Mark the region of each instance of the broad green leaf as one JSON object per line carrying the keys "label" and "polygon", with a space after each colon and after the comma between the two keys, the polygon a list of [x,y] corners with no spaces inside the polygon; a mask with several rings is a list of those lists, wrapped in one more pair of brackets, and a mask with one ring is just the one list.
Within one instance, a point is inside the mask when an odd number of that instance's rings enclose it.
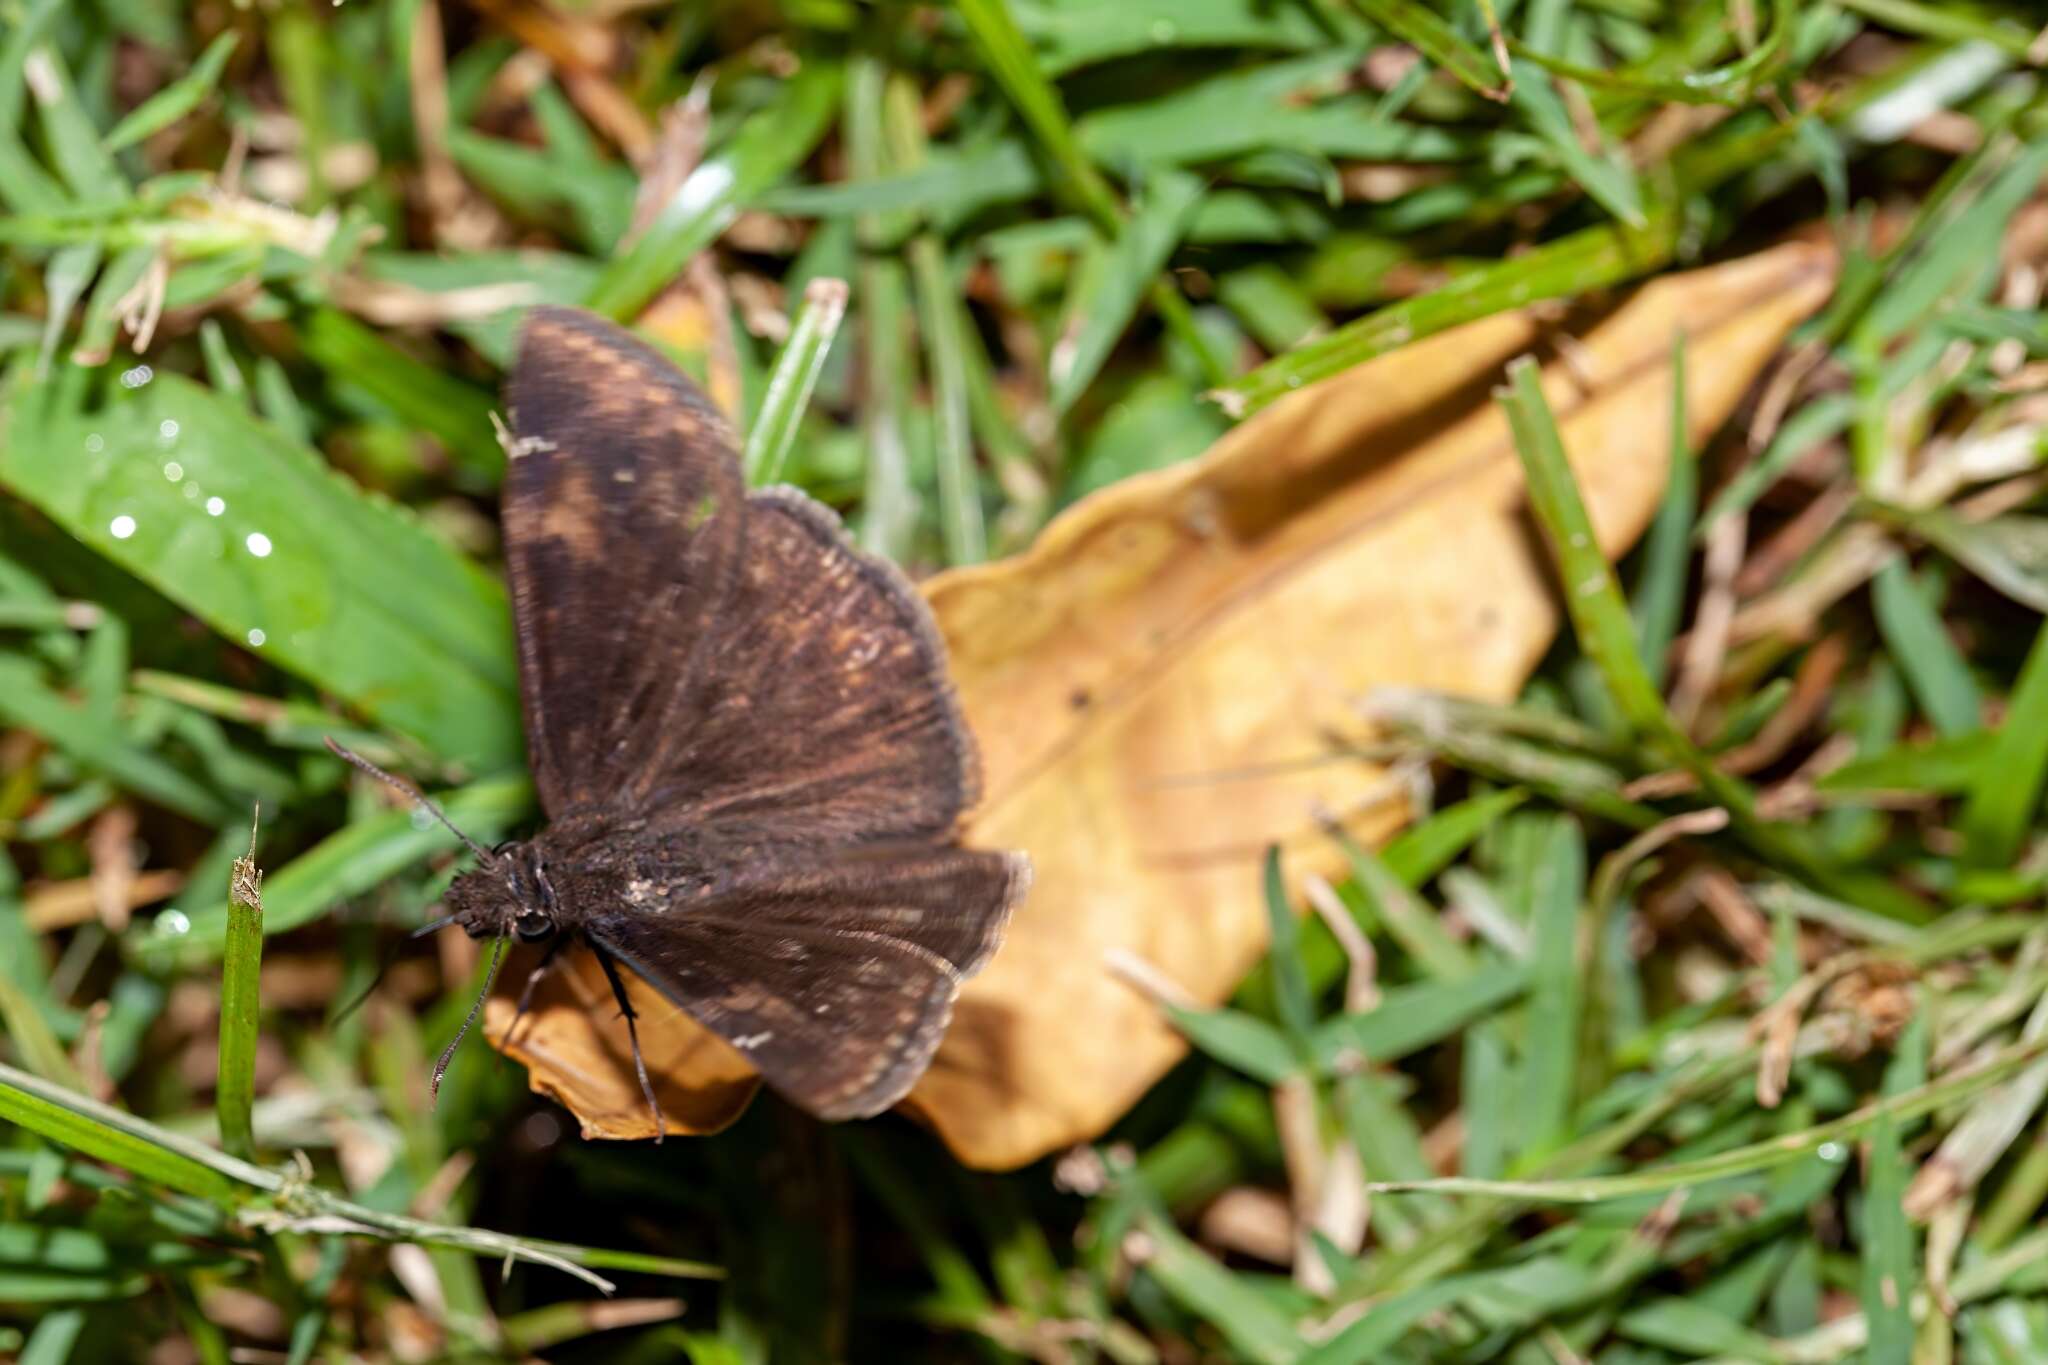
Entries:
{"label": "broad green leaf", "polygon": [[228,400],[177,376],[162,376],[90,413],[54,412],[37,391],[16,386],[0,438],[0,482],[42,509],[79,540],[118,563],[243,646],[340,698],[380,724],[412,736],[444,758],[483,772],[517,764],[521,747],[509,613],[502,587],[400,510],[367,496],[306,450]]}

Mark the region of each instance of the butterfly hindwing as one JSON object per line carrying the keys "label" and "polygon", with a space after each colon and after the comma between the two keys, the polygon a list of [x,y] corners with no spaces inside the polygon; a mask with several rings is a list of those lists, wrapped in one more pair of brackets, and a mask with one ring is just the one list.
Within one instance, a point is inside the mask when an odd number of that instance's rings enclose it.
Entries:
{"label": "butterfly hindwing", "polygon": [[513,432],[502,500],[506,560],[517,630],[524,716],[531,763],[544,807],[552,818],[612,802],[629,775],[644,769],[646,737],[685,718],[674,715],[718,629],[743,548],[745,491],[729,430],[720,414],[674,366],[620,328],[576,309],[536,308],[528,314],[508,392]]}
{"label": "butterfly hindwing", "polygon": [[922,1073],[943,1033],[960,983],[994,952],[1011,909],[1028,884],[1028,865],[1021,856],[953,847],[873,846],[825,854],[791,843],[779,850],[760,848],[705,886],[686,876],[668,884],[657,872],[641,902],[591,916],[585,927],[592,940],[741,1052],[779,1092],[824,1118],[869,1116],[893,1105]]}

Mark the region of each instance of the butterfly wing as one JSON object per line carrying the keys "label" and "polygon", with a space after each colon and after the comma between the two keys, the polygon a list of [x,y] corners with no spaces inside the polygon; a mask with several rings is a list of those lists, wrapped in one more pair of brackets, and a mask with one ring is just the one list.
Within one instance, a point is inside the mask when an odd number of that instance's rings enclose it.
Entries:
{"label": "butterfly wing", "polygon": [[943,647],[923,599],[894,567],[849,545],[835,514],[793,488],[756,491],[747,501],[747,543],[719,637],[712,645],[685,722],[663,737],[642,800],[657,828],[718,826],[733,833],[798,829],[826,843],[944,837],[979,793],[975,750],[947,678]]}
{"label": "butterfly wing", "polygon": [[516,620],[524,718],[532,768],[545,811],[556,820],[580,808],[606,806],[644,761],[644,741],[700,673],[738,569],[745,525],[745,489],[729,431],[716,409],[667,361],[617,326],[575,309],[536,308],[528,314],[507,393],[514,435],[501,499],[507,574]]}
{"label": "butterfly wing", "polygon": [[801,845],[758,848],[707,887],[685,876],[667,884],[658,874],[636,887],[637,901],[592,913],[584,926],[593,941],[738,1050],[780,1093],[825,1119],[867,1117],[893,1106],[924,1071],[945,1029],[960,983],[986,962],[1029,881],[1028,863],[1022,856],[953,847],[869,846],[820,857]]}
{"label": "butterfly wing", "polygon": [[979,793],[974,749],[946,676],[943,649],[924,602],[896,569],[851,547],[831,512],[794,489],[745,493],[727,427],[687,378],[620,328],[577,310],[543,308],[529,314],[510,388],[516,440],[503,495],[507,564],[518,627],[527,737],[544,805],[554,820],[580,808],[627,809],[661,827],[800,828],[827,842],[944,836]]}

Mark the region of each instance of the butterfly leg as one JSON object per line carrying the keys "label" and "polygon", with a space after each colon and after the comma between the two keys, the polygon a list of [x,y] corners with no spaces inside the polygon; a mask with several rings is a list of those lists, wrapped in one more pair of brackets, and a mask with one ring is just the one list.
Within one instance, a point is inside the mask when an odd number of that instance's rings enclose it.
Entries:
{"label": "butterfly leg", "polygon": [[628,1029],[629,1040],[639,1083],[655,1121],[657,1145],[665,1136],[665,1125],[662,1114],[654,1094],[637,1038],[636,1013],[632,1006],[623,981],[610,955],[594,941],[591,946],[608,980]]}
{"label": "butterfly leg", "polygon": [[505,1044],[509,1044],[517,1037],[518,1027],[528,1011],[537,987],[553,969],[558,953],[566,940],[566,936],[556,935],[549,943],[540,961],[529,974],[518,1000],[514,1017],[503,1036]]}

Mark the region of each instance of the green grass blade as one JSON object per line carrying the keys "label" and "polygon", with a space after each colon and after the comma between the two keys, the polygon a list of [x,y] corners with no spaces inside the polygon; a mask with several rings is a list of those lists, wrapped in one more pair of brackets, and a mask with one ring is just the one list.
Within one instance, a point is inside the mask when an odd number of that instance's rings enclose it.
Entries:
{"label": "green grass blade", "polygon": [[1696,539],[1703,539],[1714,523],[1727,516],[1744,511],[1815,447],[1846,430],[1856,412],[1856,399],[1846,394],[1826,394],[1806,403],[1785,420],[1764,452],[1744,466],[1712,501],[1700,521]]}
{"label": "green grass blade", "polygon": [[1641,572],[1631,604],[1641,658],[1652,685],[1662,690],[1667,657],[1678,630],[1685,604],[1693,519],[1697,511],[1699,474],[1686,434],[1686,342],[1682,332],[1674,336],[1671,353],[1672,401],[1667,483],[1658,510],[1644,541]]}
{"label": "green grass blade", "polygon": [[1367,1013],[1338,1015],[1322,1022],[1316,1029],[1315,1051],[1323,1066],[1334,1066],[1347,1049],[1376,1062],[1392,1062],[1445,1038],[1526,994],[1530,980],[1527,968],[1519,964],[1494,963],[1453,980],[1397,986],[1383,992],[1381,1005]]}
{"label": "green grass blade", "polygon": [[1144,1268],[1183,1309],[1212,1324],[1230,1344],[1233,1358],[1256,1365],[1288,1365],[1300,1356],[1301,1342],[1288,1315],[1251,1289],[1244,1278],[1232,1273],[1161,1217],[1147,1215],[1139,1221],[1151,1244]]}
{"label": "green grass blade", "polygon": [[1561,168],[1587,195],[1623,223],[1640,231],[1646,224],[1641,192],[1626,162],[1609,155],[1597,155],[1585,146],[1559,92],[1550,85],[1553,78],[1525,61],[1515,69],[1512,103],[1538,137],[1547,143]]}
{"label": "green grass blade", "polygon": [[495,402],[489,393],[398,348],[377,332],[334,308],[313,308],[298,333],[308,356],[327,372],[363,389],[388,406],[403,422],[433,435],[462,473],[468,486],[479,490],[495,488],[503,477],[505,458],[490,424]]}
{"label": "green grass blade", "polygon": [[1540,1203],[1587,1203],[1694,1187],[1716,1180],[1770,1170],[1830,1145],[1830,1152],[1869,1133],[1883,1122],[1903,1123],[1975,1096],[2024,1070],[2048,1052],[2048,1039],[2007,1046],[1979,1062],[1898,1094],[1885,1097],[1834,1120],[1697,1159],[1641,1169],[1628,1174],[1552,1180],[1495,1181],[1454,1178],[1415,1182],[1377,1182],[1375,1191],[1396,1192],[1411,1190],[1517,1199]]}
{"label": "green grass blade", "polygon": [[152,95],[123,118],[107,134],[103,142],[108,151],[118,151],[140,141],[169,126],[192,111],[211,93],[239,39],[238,33],[227,31],[217,36],[185,74]]}
{"label": "green grass blade", "polygon": [[223,1147],[232,1155],[251,1160],[254,1154],[253,1113],[255,1060],[260,1027],[259,985],[263,935],[260,874],[255,865],[256,829],[252,818],[249,853],[235,860],[230,874],[228,911],[223,954],[217,1061],[216,1109]]}
{"label": "green grass blade", "polygon": [[1107,234],[1116,233],[1122,213],[1112,189],[1082,149],[1057,89],[1046,78],[1004,0],[961,0],[956,7],[981,58],[1059,172],[1062,190]]}
{"label": "green grass blade", "polygon": [[838,107],[843,70],[838,63],[814,53],[805,57],[797,73],[783,84],[774,106],[748,118],[729,144],[702,162],[663,205],[645,231],[605,267],[586,302],[592,310],[627,321],[677,278],[692,257],[715,241],[741,208],[807,158],[823,136]]}
{"label": "green grass blade", "polygon": [[42,681],[37,668],[22,657],[0,653],[0,720],[36,733],[86,766],[128,790],[208,825],[227,820],[229,809],[219,796],[150,749],[131,743],[86,707],[73,704]]}
{"label": "green grass blade", "polygon": [[1153,176],[1130,218],[1113,237],[1096,287],[1068,300],[1060,341],[1056,342],[1049,367],[1052,381],[1051,405],[1057,413],[1067,413],[1094,379],[1119,339],[1126,333],[1152,281],[1167,264],[1202,197],[1205,188],[1200,177],[1169,170]]}
{"label": "green grass blade", "polygon": [[[983,60],[1057,170],[1055,189],[1084,212],[1106,238],[1114,240],[1123,230],[1124,212],[1113,190],[1084,149],[1056,88],[1046,77],[1003,0],[961,0],[957,7]],[[1228,379],[1228,366],[1214,352],[1195,322],[1187,301],[1169,277],[1151,281],[1151,301],[1168,328],[1188,347],[1214,383]]]}
{"label": "green grass blade", "polygon": [[1668,263],[1678,241],[1679,220],[1671,210],[1660,206],[1646,210],[1644,226],[1604,225],[1579,231],[1506,261],[1473,269],[1442,288],[1384,307],[1290,352],[1217,389],[1214,396],[1233,417],[1249,414],[1301,387],[1460,324],[1544,299],[1567,297],[1649,273]]}
{"label": "green grass blade", "polygon": [[1231,1009],[1195,1010],[1162,1001],[1161,1007],[1175,1027],[1198,1049],[1216,1061],[1267,1085],[1274,1085],[1299,1071],[1301,1062],[1301,1048],[1295,1039],[1255,1016]]}
{"label": "green grass blade", "polygon": [[1531,505],[1551,544],[1567,605],[1584,651],[1592,658],[1628,721],[1641,733],[1653,736],[1670,728],[1662,699],[1638,651],[1634,627],[1606,557],[1602,554],[1541,387],[1541,371],[1533,360],[1523,356],[1508,366],[1509,386],[1498,394],[1506,410],[1527,481]]}
{"label": "green grass blade", "polygon": [[1944,625],[1941,616],[1904,560],[1895,559],[1878,572],[1872,583],[1872,603],[1876,620],[1889,652],[1938,734],[1952,739],[1981,728],[1981,699],[1967,664]]}
{"label": "green grass blade", "polygon": [[1376,23],[1415,47],[1423,56],[1484,97],[1495,102],[1508,100],[1511,81],[1495,60],[1465,38],[1440,16],[1436,7],[1413,0],[1355,0],[1359,9]]}
{"label": "green grass blade", "polygon": [[214,1166],[161,1140],[168,1137],[149,1125],[22,1072],[0,1064],[0,1119],[98,1160],[104,1161],[157,1184],[219,1204],[231,1205],[244,1195],[237,1181]]}
{"label": "green grass blade", "polygon": [[1909,1175],[1897,1125],[1887,1115],[1872,1127],[1868,1172],[1862,1209],[1862,1301],[1869,1334],[1865,1358],[1867,1365],[1910,1365],[1914,1333],[1910,1301],[1916,1286],[1914,1241],[1902,1203]]}
{"label": "green grass blade", "polygon": [[2044,781],[2048,781],[2048,625],[2038,632],[2013,690],[1994,748],[1983,760],[1973,780],[1958,822],[1969,861],[1980,867],[2005,867],[2016,857],[2040,805]]}
{"label": "green grass blade", "polygon": [[[904,214],[868,212],[856,220],[856,235],[861,247],[856,304],[859,309],[863,436],[867,448],[860,540],[865,549],[901,563],[908,558],[918,519],[918,501],[910,480],[906,420],[912,378],[909,345],[911,305],[908,272],[899,257],[889,252],[912,228]],[[883,119],[888,73],[881,61],[864,53],[849,60],[841,128],[850,170],[857,184],[877,180],[894,167]]]}
{"label": "green grass blade", "polygon": [[805,289],[804,300],[784,348],[775,362],[759,412],[747,435],[743,464],[749,486],[760,487],[777,482],[812,396],[845,311],[849,291],[843,280],[829,278],[813,280]]}
{"label": "green grass blade", "polygon": [[1314,1025],[1314,1004],[1300,947],[1299,924],[1288,898],[1278,845],[1269,847],[1264,855],[1263,887],[1269,934],[1268,960],[1272,963],[1275,997],[1279,1021],[1296,1049],[1306,1052]]}
{"label": "green grass blade", "polygon": [[1449,981],[1470,975],[1477,966],[1471,952],[1443,927],[1434,911],[1392,873],[1377,855],[1340,832],[1336,836],[1344,851],[1355,880],[1372,912],[1401,947],[1431,976]]}
{"label": "green grass blade", "polygon": [[43,78],[29,82],[55,167],[75,196],[86,204],[108,206],[121,204],[131,196],[130,184],[101,140],[62,56],[54,45],[45,45],[32,58],[42,65]]}
{"label": "green grass blade", "polygon": [[1575,1098],[1584,979],[1588,965],[1580,960],[1582,903],[1585,894],[1586,854],[1584,836],[1570,817],[1547,820],[1532,881],[1530,986],[1518,1089],[1521,1151],[1541,1154],[1567,1136]]}

